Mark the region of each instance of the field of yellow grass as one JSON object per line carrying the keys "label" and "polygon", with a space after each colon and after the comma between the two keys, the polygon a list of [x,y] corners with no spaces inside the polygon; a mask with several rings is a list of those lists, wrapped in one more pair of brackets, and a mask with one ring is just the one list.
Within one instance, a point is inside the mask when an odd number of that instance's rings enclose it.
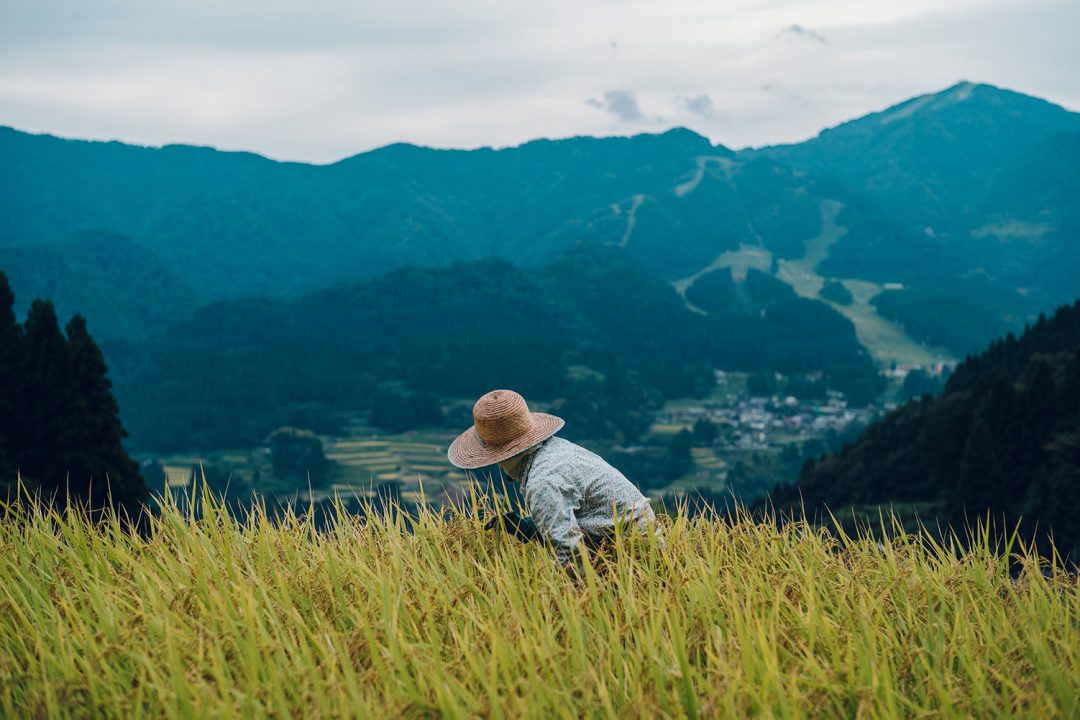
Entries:
{"label": "field of yellow grass", "polygon": [[482,530],[487,497],[463,509],[423,513],[413,524],[387,514],[361,519],[343,517],[321,532],[308,517],[289,515],[272,523],[259,511],[240,524],[211,507],[197,520],[168,505],[144,535],[127,534],[115,521],[92,525],[82,516],[9,505],[0,508],[0,717],[541,717],[1078,717],[1080,684],[1077,577],[1014,546],[1012,562],[986,540],[963,552],[906,534],[879,543],[794,524],[782,528],[744,518],[662,516],[667,546],[621,537],[614,552],[593,557],[577,580],[554,565],[546,548]]}

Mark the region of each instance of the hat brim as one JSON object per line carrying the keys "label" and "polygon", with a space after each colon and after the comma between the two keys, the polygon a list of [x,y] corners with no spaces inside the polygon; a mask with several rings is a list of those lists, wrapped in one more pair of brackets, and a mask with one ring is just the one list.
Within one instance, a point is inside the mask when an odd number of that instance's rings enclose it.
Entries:
{"label": "hat brim", "polygon": [[556,416],[538,412],[531,412],[534,422],[533,430],[509,442],[497,446],[487,445],[481,440],[474,425],[457,437],[450,446],[447,453],[449,461],[455,466],[462,469],[474,469],[494,464],[510,458],[545,440],[553,435],[565,425],[564,420]]}

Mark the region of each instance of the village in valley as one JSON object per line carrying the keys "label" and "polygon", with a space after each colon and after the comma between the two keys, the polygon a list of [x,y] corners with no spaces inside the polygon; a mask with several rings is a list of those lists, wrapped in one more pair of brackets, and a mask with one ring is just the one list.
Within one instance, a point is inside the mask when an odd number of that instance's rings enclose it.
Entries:
{"label": "village in valley", "polygon": [[[617,461],[635,456],[663,457],[683,429],[694,436],[684,474],[645,488],[653,498],[675,498],[696,493],[734,493],[746,502],[762,495],[777,482],[791,481],[807,458],[835,449],[865,426],[897,405],[893,401],[853,408],[839,391],[826,390],[813,400],[782,393],[763,395],[748,374],[715,370],[716,385],[706,397],[672,400],[656,413],[648,432],[634,446],[596,445],[593,449]],[[454,428],[434,428],[389,435],[370,425],[365,412],[351,416],[340,435],[320,435],[296,429],[269,438],[265,446],[199,456],[187,455],[145,459],[160,468],[162,479],[173,491],[191,486],[193,479],[205,475],[209,486],[227,487],[234,494],[249,492],[303,502],[374,497],[390,492],[408,502],[457,503],[468,495],[471,478],[445,461],[446,449],[456,433]],[[309,464],[311,455],[324,457],[323,476],[305,476],[300,484],[281,455],[298,452]],[[908,373],[918,371],[940,378],[950,368],[897,365],[883,371],[891,385],[886,397],[895,397]],[[775,375],[775,388],[790,387],[787,377]]]}
{"label": "village in valley", "polygon": [[[692,450],[693,466],[689,476],[674,482],[660,494],[674,494],[705,489],[715,492],[734,492],[744,501],[759,497],[770,489],[773,484],[794,479],[805,460],[839,448],[875,419],[896,407],[901,388],[910,373],[918,373],[939,383],[951,370],[952,364],[942,363],[929,367],[913,364],[894,364],[882,372],[889,384],[883,402],[860,406],[852,406],[841,392],[826,390],[821,398],[802,398],[783,393],[764,395],[751,392],[752,380],[747,374],[715,370],[717,385],[707,398],[670,401],[657,415],[650,432],[653,438],[670,437],[685,429],[693,433],[699,425],[706,422],[715,427],[714,439],[707,443],[698,442]],[[784,387],[788,379],[778,373],[774,378],[776,387]]]}
{"label": "village in valley", "polygon": [[713,445],[719,451],[758,450],[774,449],[787,443],[804,441],[843,431],[853,423],[865,424],[889,406],[872,405],[860,408],[850,408],[842,393],[829,390],[824,400],[802,400],[791,395],[763,397],[736,391],[729,383],[728,373],[717,370],[717,391],[706,400],[694,405],[674,404],[657,414],[654,430],[671,433],[671,428],[691,427],[700,420],[707,420],[717,426],[718,436]]}

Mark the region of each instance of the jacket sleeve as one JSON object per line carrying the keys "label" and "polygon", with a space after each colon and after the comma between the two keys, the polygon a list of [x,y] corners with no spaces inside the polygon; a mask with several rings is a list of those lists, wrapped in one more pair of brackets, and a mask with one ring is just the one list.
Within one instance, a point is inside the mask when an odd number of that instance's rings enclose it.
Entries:
{"label": "jacket sleeve", "polygon": [[556,473],[541,474],[537,473],[530,476],[525,493],[525,501],[540,535],[548,540],[554,548],[557,561],[562,565],[578,560],[578,552],[582,534],[575,515],[580,503],[576,487],[570,482]]}

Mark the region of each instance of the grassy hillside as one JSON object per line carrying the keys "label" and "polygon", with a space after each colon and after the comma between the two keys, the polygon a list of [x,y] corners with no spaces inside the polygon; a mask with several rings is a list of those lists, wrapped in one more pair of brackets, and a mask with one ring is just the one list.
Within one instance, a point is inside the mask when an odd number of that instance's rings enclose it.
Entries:
{"label": "grassy hillside", "polygon": [[0,518],[0,714],[10,717],[444,716],[449,717],[694,717],[763,715],[783,717],[1076,717],[1080,668],[1077,578],[1012,547],[1019,576],[1011,579],[1009,562],[979,543],[969,552],[946,550],[904,535],[878,544],[794,525],[782,530],[745,520],[662,518],[668,547],[622,541],[619,553],[596,558],[576,583],[552,563],[545,549],[483,532],[477,506],[462,514],[422,515],[411,532],[386,517],[339,521],[324,535],[295,515],[274,526],[259,514],[240,527],[212,510],[195,523],[169,507],[144,538],[126,535],[115,525],[90,525],[79,516],[27,515],[7,506]]}

